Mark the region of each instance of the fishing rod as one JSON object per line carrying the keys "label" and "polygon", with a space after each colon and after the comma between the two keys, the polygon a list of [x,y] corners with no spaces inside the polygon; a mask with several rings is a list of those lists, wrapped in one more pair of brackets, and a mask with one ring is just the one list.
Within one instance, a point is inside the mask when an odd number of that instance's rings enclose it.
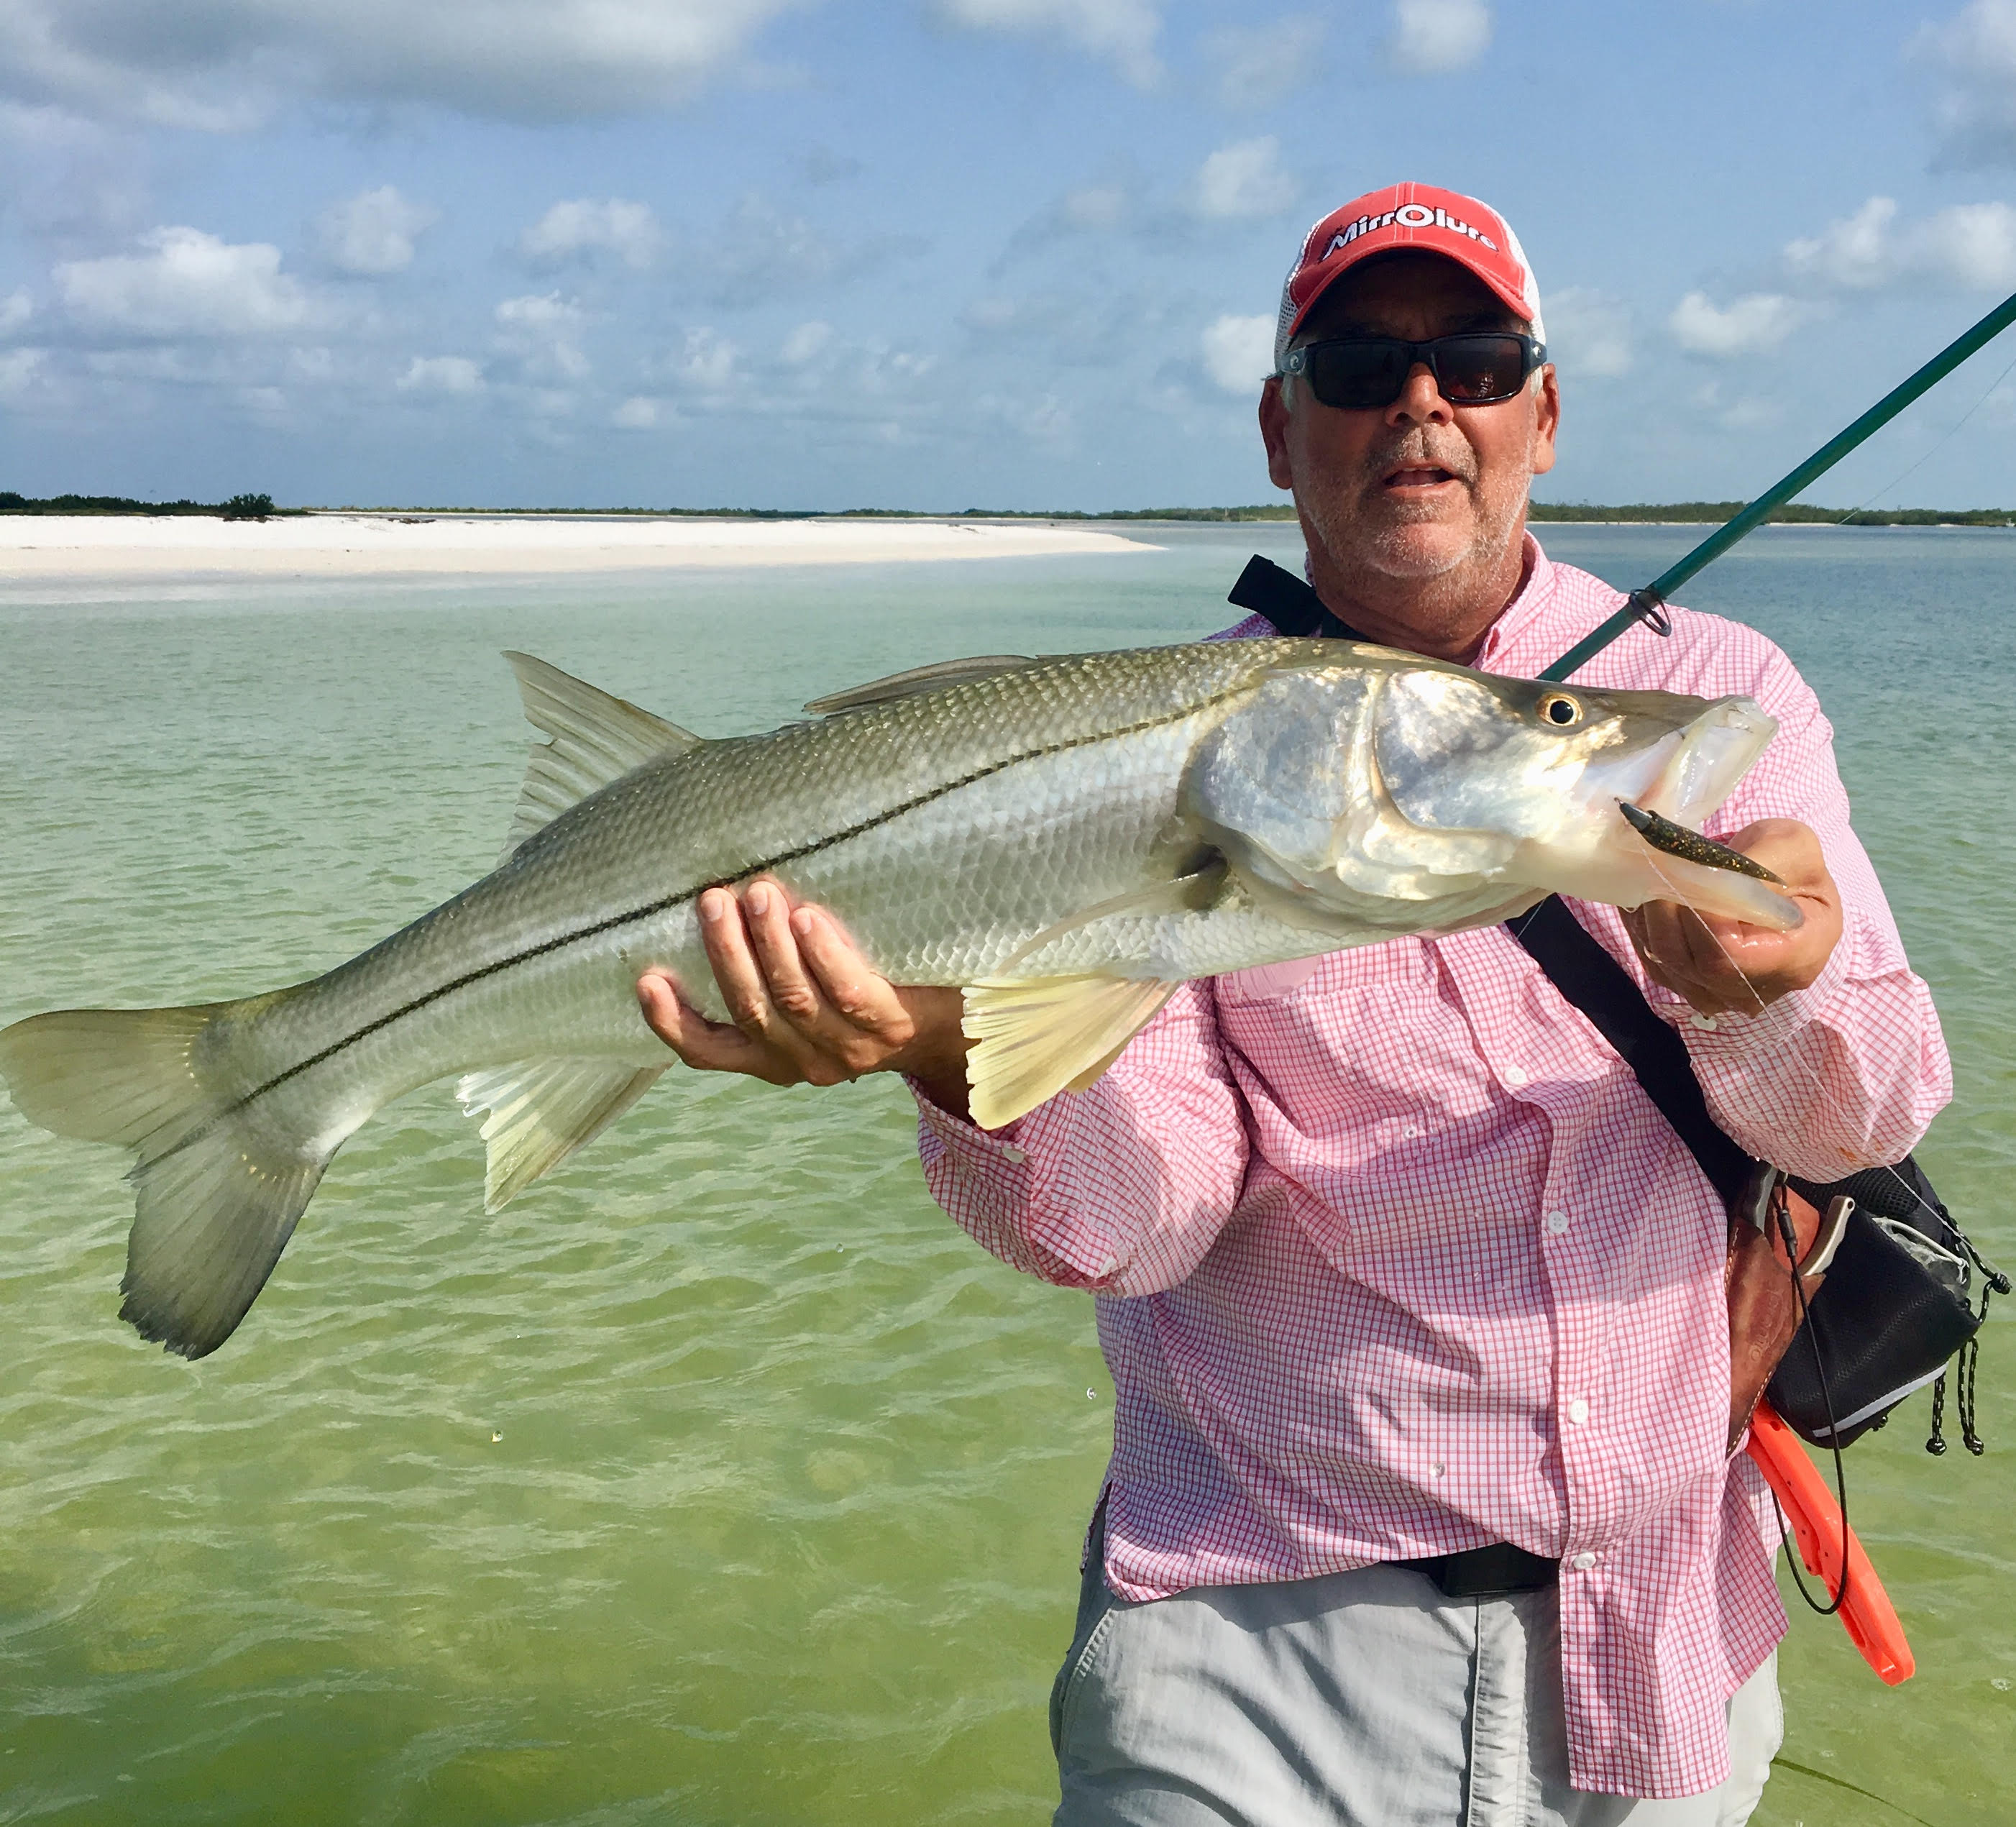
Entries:
{"label": "fishing rod", "polygon": [[2016,294],[2011,295],[1653,582],[1631,594],[1625,606],[1537,676],[1542,680],[1559,683],[1640,621],[1663,636],[1671,632],[1665,610],[1671,594],[1764,521],[1771,512],[1796,495],[2016,320]]}

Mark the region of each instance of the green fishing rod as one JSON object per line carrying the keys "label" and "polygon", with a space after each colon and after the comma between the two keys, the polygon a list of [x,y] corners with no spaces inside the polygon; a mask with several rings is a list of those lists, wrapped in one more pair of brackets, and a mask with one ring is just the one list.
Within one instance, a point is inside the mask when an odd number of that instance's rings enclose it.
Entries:
{"label": "green fishing rod", "polygon": [[1766,520],[1773,510],[1790,500],[2016,320],[2016,296],[2013,294],[1654,581],[1631,594],[1625,606],[1539,675],[1542,680],[1560,682],[1640,621],[1662,636],[1671,632],[1665,607],[1672,593]]}

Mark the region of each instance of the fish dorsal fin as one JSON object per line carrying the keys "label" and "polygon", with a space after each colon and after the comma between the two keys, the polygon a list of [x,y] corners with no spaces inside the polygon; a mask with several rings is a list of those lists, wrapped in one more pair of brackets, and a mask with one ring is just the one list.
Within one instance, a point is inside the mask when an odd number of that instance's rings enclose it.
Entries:
{"label": "fish dorsal fin", "polygon": [[653,757],[696,746],[701,738],[627,701],[609,694],[531,655],[509,651],[504,655],[517,676],[526,718],[550,739],[534,745],[503,856],[509,856],[525,839],[580,799]]}
{"label": "fish dorsal fin", "polygon": [[488,1112],[480,1133],[487,1144],[485,1209],[492,1213],[626,1112],[665,1069],[596,1058],[563,1057],[517,1062],[502,1068],[464,1076],[457,1086],[457,1097],[468,1113]]}
{"label": "fish dorsal fin", "polygon": [[1019,980],[986,979],[964,989],[963,1032],[976,1043],[967,1061],[972,1120],[981,1128],[999,1129],[1065,1089],[1084,1090],[1098,1077],[1173,993],[1177,984],[1161,979],[1135,980],[1085,975]]}
{"label": "fish dorsal fin", "polygon": [[949,660],[908,670],[808,702],[803,707],[808,713],[819,716],[830,716],[871,707],[929,691],[1020,669],[1039,663],[1033,656],[992,655]]}

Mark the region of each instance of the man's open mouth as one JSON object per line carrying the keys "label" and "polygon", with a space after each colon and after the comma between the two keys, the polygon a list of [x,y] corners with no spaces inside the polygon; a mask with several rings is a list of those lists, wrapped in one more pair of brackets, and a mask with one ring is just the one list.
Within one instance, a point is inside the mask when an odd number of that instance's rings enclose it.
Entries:
{"label": "man's open mouth", "polygon": [[1404,466],[1388,472],[1382,479],[1381,486],[1388,488],[1405,488],[1428,487],[1457,479],[1452,472],[1438,465]]}

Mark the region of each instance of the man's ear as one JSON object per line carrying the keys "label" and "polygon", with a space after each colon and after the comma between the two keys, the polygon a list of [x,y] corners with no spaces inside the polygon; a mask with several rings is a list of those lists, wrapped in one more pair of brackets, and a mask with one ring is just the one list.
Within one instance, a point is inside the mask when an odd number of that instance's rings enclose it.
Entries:
{"label": "man's ear", "polygon": [[1291,490],[1294,485],[1293,467],[1288,449],[1289,408],[1283,395],[1281,379],[1276,376],[1269,377],[1264,383],[1258,407],[1259,427],[1267,456],[1269,477],[1277,488]]}
{"label": "man's ear", "polygon": [[1548,472],[1554,467],[1556,438],[1560,422],[1561,408],[1554,364],[1546,363],[1539,369],[1539,384],[1535,398],[1535,421],[1531,446],[1531,471],[1536,475]]}

